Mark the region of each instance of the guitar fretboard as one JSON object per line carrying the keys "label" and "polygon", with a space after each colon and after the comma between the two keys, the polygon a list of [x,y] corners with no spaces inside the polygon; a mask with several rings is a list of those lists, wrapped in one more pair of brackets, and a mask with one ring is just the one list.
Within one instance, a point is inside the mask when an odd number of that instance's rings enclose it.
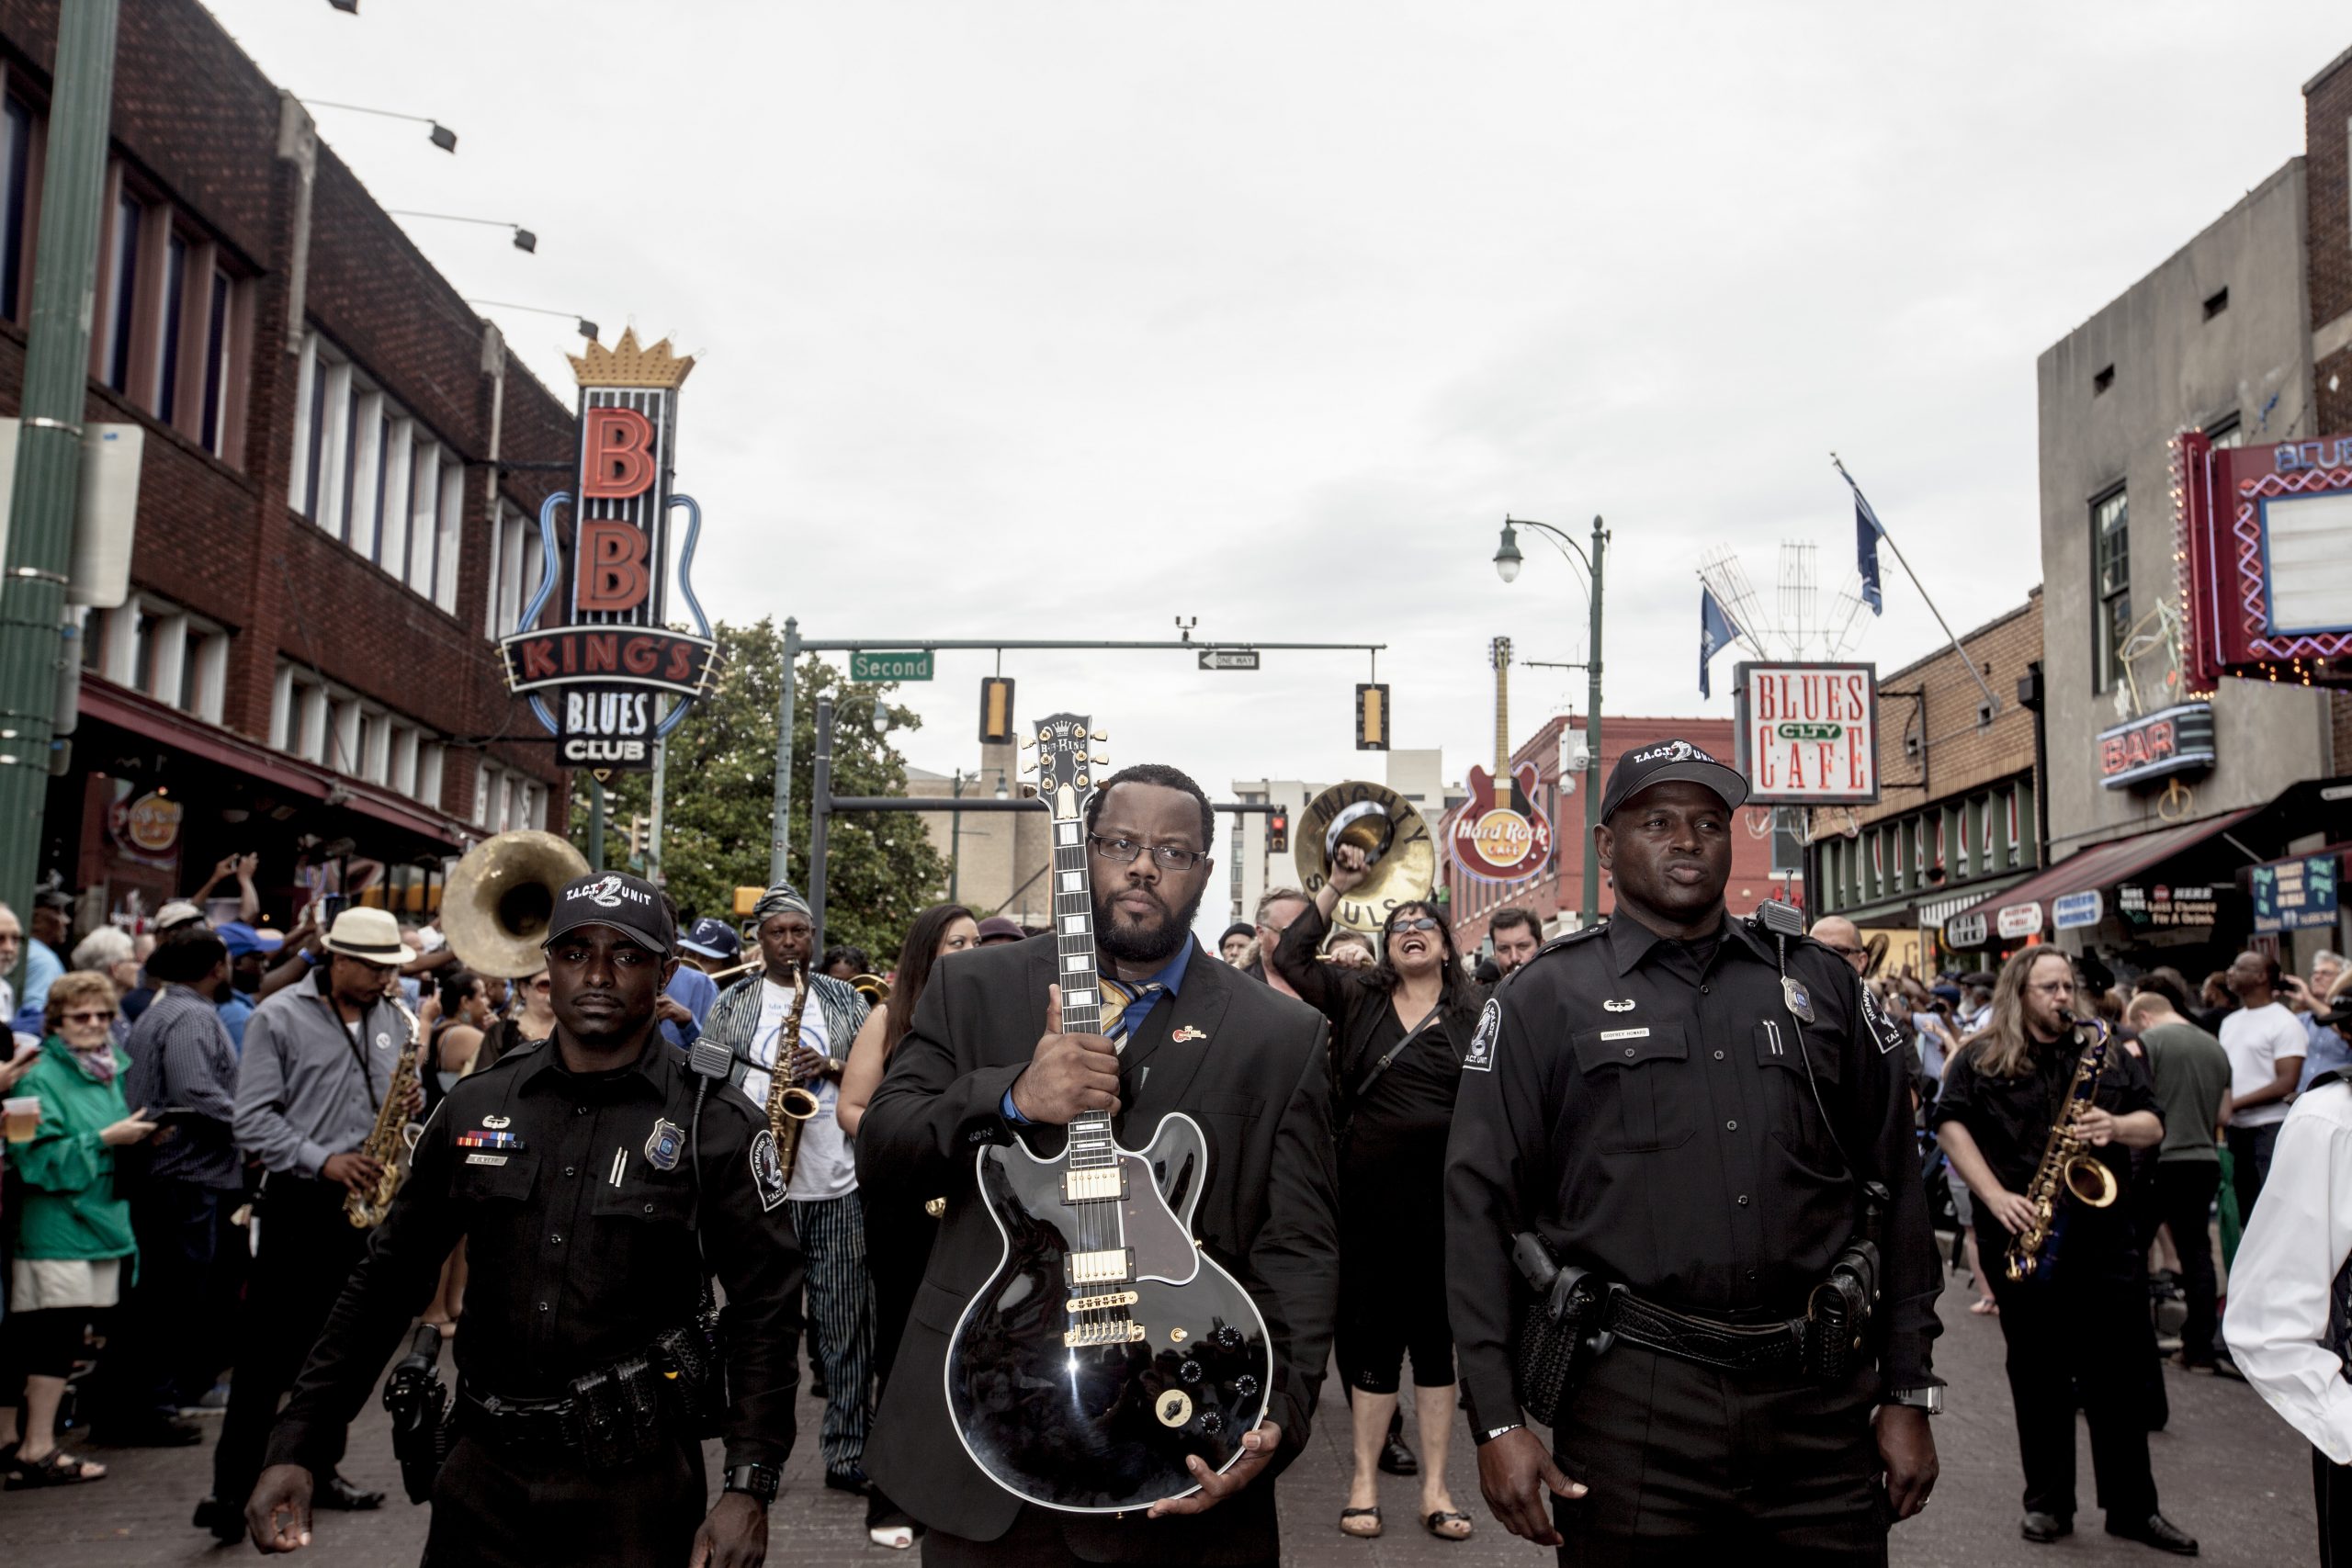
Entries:
{"label": "guitar fretboard", "polygon": [[[1061,1027],[1066,1033],[1100,1033],[1102,1003],[1093,928],[1089,855],[1082,821],[1076,811],[1074,795],[1066,790],[1056,793],[1052,828],[1054,859],[1053,905],[1057,946],[1057,978],[1061,989]],[[1097,1168],[1115,1164],[1110,1113],[1088,1111],[1069,1123],[1067,1164],[1073,1169]]]}

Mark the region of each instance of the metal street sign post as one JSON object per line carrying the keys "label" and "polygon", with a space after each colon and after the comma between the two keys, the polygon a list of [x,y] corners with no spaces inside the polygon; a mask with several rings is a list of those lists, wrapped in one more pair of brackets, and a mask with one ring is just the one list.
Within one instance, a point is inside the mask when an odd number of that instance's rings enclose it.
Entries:
{"label": "metal street sign post", "polygon": [[1198,655],[1198,668],[1204,671],[1257,671],[1261,668],[1260,654],[1256,649],[1205,649]]}
{"label": "metal street sign post", "polygon": [[797,661],[802,651],[845,652],[853,656],[853,671],[858,654],[877,652],[906,657],[906,649],[920,652],[926,660],[936,651],[1076,650],[1247,650],[1254,657],[1257,650],[1365,651],[1375,659],[1386,645],[1302,642],[1262,642],[1229,645],[1194,643],[1190,640],[982,639],[889,639],[818,640],[801,638],[797,617],[786,617],[784,631],[776,757],[772,795],[770,883],[784,881],[787,874],[790,799],[797,694]]}

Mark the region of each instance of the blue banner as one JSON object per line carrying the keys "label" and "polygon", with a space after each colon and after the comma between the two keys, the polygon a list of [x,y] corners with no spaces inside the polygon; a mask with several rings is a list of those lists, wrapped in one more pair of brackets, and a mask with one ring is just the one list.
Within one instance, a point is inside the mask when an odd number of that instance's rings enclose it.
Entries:
{"label": "blue banner", "polygon": [[1710,589],[1702,583],[1701,638],[1699,671],[1699,689],[1702,697],[1712,696],[1709,666],[1713,656],[1733,641],[1739,634],[1739,630]]}

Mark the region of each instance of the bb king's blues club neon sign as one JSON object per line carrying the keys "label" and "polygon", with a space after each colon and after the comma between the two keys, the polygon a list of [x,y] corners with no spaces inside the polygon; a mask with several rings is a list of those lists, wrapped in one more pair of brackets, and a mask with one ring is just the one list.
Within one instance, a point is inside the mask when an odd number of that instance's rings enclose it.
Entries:
{"label": "bb king's blues club neon sign", "polygon": [[[642,348],[630,328],[613,350],[595,343],[571,361],[581,389],[576,533],[567,624],[539,629],[535,623],[560,581],[555,509],[575,499],[569,491],[550,496],[541,508],[542,571],[537,593],[500,646],[509,689],[529,700],[535,716],[557,740],[560,761],[599,773],[651,768],[655,741],[670,733],[718,678],[717,645],[688,579],[701,517],[692,498],[671,491],[677,394],[695,360],[673,355],[667,340]],[[667,628],[669,514],[682,507],[689,516],[674,581],[697,628],[693,634]]]}

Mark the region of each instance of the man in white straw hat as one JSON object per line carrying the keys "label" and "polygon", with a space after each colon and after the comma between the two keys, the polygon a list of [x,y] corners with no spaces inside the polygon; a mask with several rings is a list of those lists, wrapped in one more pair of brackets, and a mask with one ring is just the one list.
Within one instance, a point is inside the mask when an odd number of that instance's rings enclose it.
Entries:
{"label": "man in white straw hat", "polygon": [[[336,916],[309,976],[262,1000],[247,1023],[237,1090],[235,1132],[239,1147],[259,1157],[266,1171],[255,1209],[261,1234],[247,1292],[229,1406],[215,1457],[213,1493],[199,1505],[195,1521],[227,1540],[244,1534],[243,1504],[254,1484],[281,1397],[290,1388],[371,1233],[352,1226],[343,1211],[346,1195],[370,1187],[382,1172],[378,1161],[361,1151],[376,1123],[400,1054],[410,1040],[411,1020],[386,992],[390,976],[415,957],[389,910],[351,907]],[[383,1494],[360,1489],[333,1472],[314,1498],[317,1507],[360,1509],[380,1506]]]}

